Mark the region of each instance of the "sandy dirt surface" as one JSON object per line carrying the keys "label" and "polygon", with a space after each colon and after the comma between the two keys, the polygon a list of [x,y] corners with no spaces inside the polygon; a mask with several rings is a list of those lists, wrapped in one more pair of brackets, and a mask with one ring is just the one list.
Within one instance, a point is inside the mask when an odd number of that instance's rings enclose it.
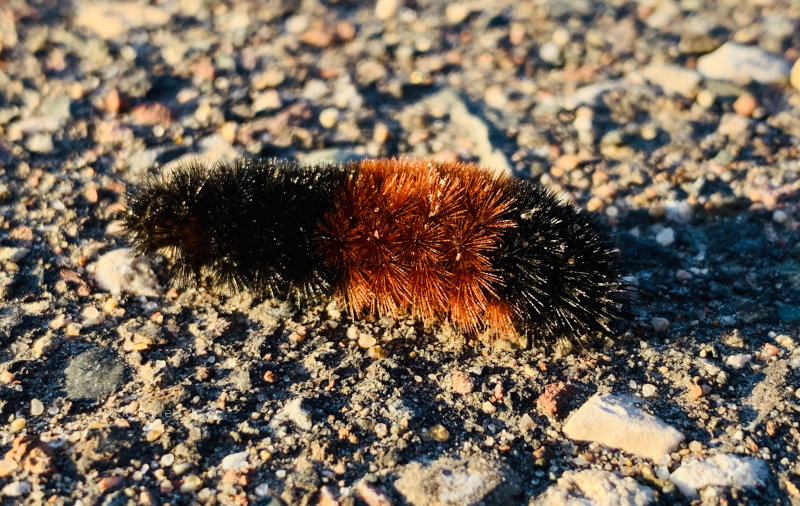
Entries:
{"label": "sandy dirt surface", "polygon": [[[7,504],[416,504],[615,504],[619,503],[790,504],[800,502],[800,208],[800,5],[795,1],[444,1],[424,0],[234,1],[200,0],[106,1],[5,0],[0,5],[0,497]],[[336,304],[295,309],[284,301],[170,288],[161,258],[130,262],[117,220],[126,187],[186,156],[217,158],[263,155],[319,161],[398,155],[472,161],[542,183],[577,204],[599,213],[612,228],[629,282],[638,286],[632,316],[608,342],[589,349],[500,349],[460,335],[445,326],[389,318],[353,320]]]}

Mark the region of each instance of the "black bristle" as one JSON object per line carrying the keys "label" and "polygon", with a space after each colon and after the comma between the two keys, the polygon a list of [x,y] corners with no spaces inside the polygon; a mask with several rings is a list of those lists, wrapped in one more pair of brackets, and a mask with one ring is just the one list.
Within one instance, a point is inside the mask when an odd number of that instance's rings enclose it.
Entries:
{"label": "black bristle", "polygon": [[318,300],[330,292],[330,278],[313,246],[313,235],[318,223],[330,206],[335,190],[349,174],[344,168],[335,165],[312,169],[291,161],[271,160],[239,160],[230,165],[219,163],[210,168],[199,162],[180,165],[160,176],[149,180],[129,194],[125,224],[131,242],[141,254],[161,252],[170,258],[170,274],[182,287],[207,274],[213,284],[237,290],[247,289],[263,295],[292,298],[299,303]]}
{"label": "black bristle", "polygon": [[535,340],[541,342],[553,342],[563,338],[580,339],[599,333],[607,334],[611,331],[609,324],[621,316],[620,307],[624,288],[621,282],[617,259],[618,253],[607,230],[592,214],[561,201],[546,188],[521,180],[511,180],[507,189],[516,204],[510,215],[516,226],[505,231],[500,247],[493,257],[493,267],[502,274],[503,282],[499,290],[500,297],[512,306],[517,322],[517,328],[523,329]]}

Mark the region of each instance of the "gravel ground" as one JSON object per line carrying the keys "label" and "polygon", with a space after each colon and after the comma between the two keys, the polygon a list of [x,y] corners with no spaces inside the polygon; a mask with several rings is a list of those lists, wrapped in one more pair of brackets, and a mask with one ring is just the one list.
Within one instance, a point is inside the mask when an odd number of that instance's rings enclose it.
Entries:
{"label": "gravel ground", "polygon": [[[162,0],[127,2],[7,0],[0,4],[0,446],[0,496],[4,502],[71,504],[385,504],[668,503],[800,504],[800,209],[800,4],[796,1],[532,1],[336,0],[280,1]],[[624,323],[615,339],[593,349],[502,349],[464,338],[436,322],[349,319],[336,305],[297,309],[281,301],[168,288],[160,260],[129,262],[117,219],[126,186],[183,156],[231,157],[240,155],[332,159],[401,155],[475,161],[540,182],[605,217],[614,231],[630,281],[639,287],[632,321]]]}

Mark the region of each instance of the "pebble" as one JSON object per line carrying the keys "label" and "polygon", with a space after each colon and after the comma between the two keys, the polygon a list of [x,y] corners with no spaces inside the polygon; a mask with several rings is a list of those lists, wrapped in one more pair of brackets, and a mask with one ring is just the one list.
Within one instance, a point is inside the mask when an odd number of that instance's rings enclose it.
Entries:
{"label": "pebble", "polygon": [[790,72],[789,65],[782,57],[755,47],[729,41],[714,51],[699,58],[697,64],[697,71],[707,78],[746,83],[753,81],[765,84],[777,84],[785,82]]}
{"label": "pebble", "polygon": [[701,107],[708,108],[712,107],[716,101],[716,95],[712,91],[706,90],[702,90],[697,94],[696,101]]}
{"label": "pebble", "polygon": [[44,405],[39,399],[33,398],[30,403],[30,414],[33,416],[37,416],[41,415],[44,411]]}
{"label": "pebble", "polygon": [[27,425],[26,418],[18,417],[13,420],[9,425],[9,431],[12,433],[18,432],[24,429]]}
{"label": "pebble", "polygon": [[73,23],[95,32],[98,36],[108,39],[114,39],[123,35],[132,29],[144,27],[153,27],[166,24],[172,16],[164,9],[147,5],[141,5],[134,2],[116,1],[94,2],[83,0],[77,3],[77,15]]}
{"label": "pebble", "polygon": [[358,343],[359,347],[366,349],[373,347],[377,344],[377,339],[370,334],[364,333],[359,333]]}
{"label": "pebble", "polygon": [[748,489],[765,486],[769,479],[769,470],[765,462],[761,459],[749,457],[742,457],[730,454],[719,454],[707,459],[692,457],[683,460],[680,466],[670,474],[669,480],[676,485],[683,495],[689,498],[699,497],[699,491],[708,486],[742,489]]}
{"label": "pebble", "polygon": [[658,391],[656,386],[648,383],[647,383],[643,385],[642,384],[641,392],[643,397],[654,397],[657,393]]}
{"label": "pebble", "polygon": [[387,436],[389,431],[387,425],[384,423],[379,423],[374,425],[374,430],[376,434],[379,438],[383,438]]}
{"label": "pebble", "polygon": [[313,424],[311,417],[307,411],[302,408],[302,397],[296,397],[287,403],[284,408],[284,412],[289,420],[291,421],[300,428],[304,430],[309,430],[312,428]]}
{"label": "pebble", "polygon": [[593,441],[611,448],[617,448],[650,459],[659,464],[669,460],[669,454],[676,449],[684,437],[679,431],[657,418],[638,408],[631,399],[610,394],[601,395],[597,394],[588,400],[568,418],[563,427],[564,434],[571,439],[581,441]]}
{"label": "pebble", "polygon": [[577,471],[566,471],[558,478],[557,482],[546,489],[544,493],[535,498],[529,504],[533,506],[621,505],[646,505],[655,503],[655,496],[651,490],[630,477],[623,477],[615,473],[603,470],[592,469]]}
{"label": "pebble", "polygon": [[161,419],[157,419],[152,422],[144,426],[143,428],[145,435],[145,440],[149,442],[154,442],[164,434],[166,427]]}
{"label": "pebble", "polygon": [[675,240],[675,234],[673,228],[667,227],[657,233],[656,238],[656,242],[662,246],[667,247],[673,244]]}
{"label": "pebble", "polygon": [[674,93],[684,96],[693,96],[701,81],[701,77],[698,72],[681,66],[668,64],[650,64],[642,70],[642,74],[647,80],[663,89],[665,93],[670,94]]}
{"label": "pebble", "polygon": [[787,221],[788,217],[787,213],[784,211],[779,209],[774,211],[772,217],[773,221],[780,224],[784,223]]}
{"label": "pebble", "polygon": [[180,485],[180,492],[184,493],[197,491],[203,484],[202,480],[198,475],[193,474],[187,476],[183,479],[183,483]]}
{"label": "pebble", "polygon": [[262,497],[266,496],[269,492],[269,484],[267,483],[262,483],[255,487],[254,491],[257,496]]}
{"label": "pebble", "polygon": [[794,87],[796,91],[800,92],[800,59],[798,59],[792,67],[790,77],[790,84]]}
{"label": "pebble", "polygon": [[443,506],[454,506],[483,503],[488,504],[513,504],[512,500],[520,488],[519,480],[503,465],[480,455],[474,455],[467,459],[457,460],[451,457],[441,457],[427,466],[417,462],[412,462],[398,471],[398,479],[394,482],[394,486],[407,502],[414,506],[419,506],[435,504]]}
{"label": "pebble", "polygon": [[27,481],[19,481],[10,483],[4,486],[0,492],[0,495],[8,497],[21,497],[26,496],[30,493],[32,488],[31,484]]}
{"label": "pebble", "polygon": [[450,434],[447,428],[440,424],[436,424],[428,430],[428,434],[432,440],[440,442],[444,442],[448,440],[450,436]]}
{"label": "pebble", "polygon": [[544,61],[553,65],[557,66],[562,64],[562,60],[561,49],[555,42],[551,41],[547,41],[540,46],[539,51],[539,57]]}
{"label": "pebble", "polygon": [[100,288],[116,295],[123,293],[148,297],[157,297],[162,291],[146,257],[135,255],[131,248],[119,248],[103,254],[94,265],[94,276]]}
{"label": "pebble", "polygon": [[401,0],[377,0],[374,10],[376,18],[380,20],[387,20],[395,15],[399,8],[401,4]]}
{"label": "pebble", "polygon": [[334,108],[325,108],[319,115],[319,119],[320,125],[325,128],[329,129],[335,126],[338,120],[339,114],[338,109]]}
{"label": "pebble", "polygon": [[468,373],[456,369],[451,375],[451,384],[454,392],[463,395],[470,394],[474,389],[474,382],[472,378]]}
{"label": "pebble", "polygon": [[756,99],[753,95],[749,93],[743,94],[734,101],[733,106],[734,111],[738,114],[745,117],[750,117],[758,106],[758,103]]}
{"label": "pebble", "polygon": [[65,389],[68,398],[74,400],[90,400],[99,401],[118,391],[126,382],[127,371],[125,363],[113,349],[100,346],[96,346],[72,358],[64,371],[66,376]]}
{"label": "pebble", "polygon": [[463,22],[470,14],[473,8],[468,2],[448,2],[445,11],[445,17],[448,23],[453,24],[457,24]]}
{"label": "pebble", "polygon": [[220,465],[223,471],[234,470],[241,469],[247,467],[248,463],[249,452],[245,450],[245,451],[238,452],[227,455],[223,458]]}
{"label": "pebble", "polygon": [[725,364],[736,369],[740,369],[752,360],[752,356],[750,354],[746,354],[736,354],[728,356],[725,361]]}
{"label": "pebble", "polygon": [[656,332],[663,332],[668,329],[670,325],[670,321],[664,318],[660,317],[653,317],[651,320],[651,324],[653,328]]}

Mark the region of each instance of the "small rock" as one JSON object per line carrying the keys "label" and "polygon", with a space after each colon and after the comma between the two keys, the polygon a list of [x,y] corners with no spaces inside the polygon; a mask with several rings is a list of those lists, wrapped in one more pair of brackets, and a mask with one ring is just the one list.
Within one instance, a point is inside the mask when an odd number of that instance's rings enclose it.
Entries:
{"label": "small rock", "polygon": [[125,364],[114,350],[105,347],[97,346],[72,358],[64,371],[66,376],[65,389],[68,398],[75,400],[101,400],[116,392],[125,384],[127,372]]}
{"label": "small rock", "polygon": [[32,416],[37,416],[41,415],[44,411],[44,407],[43,403],[39,400],[35,398],[31,400],[30,407],[30,412]]}
{"label": "small rock", "polygon": [[707,459],[700,459],[693,457],[683,460],[681,466],[670,474],[669,479],[685,496],[691,498],[698,497],[698,492],[702,489],[709,486],[743,489],[763,487],[769,479],[769,469],[762,459],[741,457],[729,454],[720,454]]}
{"label": "small rock", "polygon": [[667,227],[658,232],[656,236],[656,242],[662,246],[666,247],[673,244],[675,240],[675,234],[673,228]]}
{"label": "small rock", "polygon": [[106,39],[115,39],[121,37],[130,30],[135,28],[160,26],[165,24],[170,20],[171,16],[167,11],[161,8],[124,1],[109,1],[101,2],[79,1],[77,5],[77,14],[74,22],[78,25],[93,31],[98,35]]}
{"label": "small rock", "polygon": [[333,128],[336,124],[338,120],[339,114],[338,109],[334,108],[327,108],[320,112],[319,119],[320,125],[327,129]]}
{"label": "small rock", "polygon": [[155,441],[163,435],[166,429],[164,424],[161,419],[157,419],[152,422],[144,426],[143,429],[145,433],[145,440],[149,442]]}
{"label": "small rock", "polygon": [[660,317],[653,317],[651,320],[651,324],[656,332],[664,332],[668,329],[670,325],[670,321],[664,318]]}
{"label": "small rock", "polygon": [[800,92],[800,58],[794,64],[791,69],[790,82],[795,89]]}
{"label": "small rock", "polygon": [[788,216],[786,212],[782,210],[775,210],[773,213],[772,217],[773,221],[777,223],[781,223],[781,224],[786,222],[788,218]]}
{"label": "small rock", "polygon": [[370,334],[364,333],[360,333],[359,337],[358,342],[359,347],[366,349],[376,345],[377,341],[375,337]]}
{"label": "small rock", "polygon": [[99,286],[115,295],[119,295],[123,292],[146,297],[157,297],[161,292],[161,288],[146,258],[141,256],[137,258],[130,248],[119,248],[102,255],[94,266],[94,276]]}
{"label": "small rock", "polygon": [[382,439],[388,435],[388,428],[386,424],[384,423],[379,423],[374,426],[374,430],[377,436]]}
{"label": "small rock", "polygon": [[630,399],[607,394],[593,396],[568,418],[563,427],[564,434],[571,439],[581,441],[594,441],[611,448],[617,448],[661,463],[668,460],[670,453],[676,449],[684,437],[679,431],[637,407]]}
{"label": "small rock", "polygon": [[450,434],[447,428],[440,424],[436,424],[427,431],[427,435],[431,438],[429,439],[440,442],[445,442],[450,438]]}
{"label": "small rock", "polygon": [[663,89],[665,93],[670,94],[674,93],[686,96],[692,96],[697,88],[701,80],[701,76],[696,71],[676,65],[650,64],[642,70],[642,74],[647,80]]}
{"label": "small rock", "polygon": [[202,479],[196,475],[192,474],[185,477],[180,487],[180,492],[184,493],[197,491],[203,484]]}
{"label": "small rock", "polygon": [[700,106],[705,108],[709,108],[715,104],[717,96],[712,91],[706,90],[702,90],[697,94],[696,101]]}
{"label": "small rock", "polygon": [[758,103],[756,99],[752,94],[748,93],[744,93],[734,101],[733,108],[735,112],[741,116],[750,117],[758,106]]}
{"label": "small rock", "polygon": [[697,64],[697,71],[707,78],[746,83],[753,81],[765,84],[777,84],[785,82],[790,72],[788,63],[781,57],[763,50],[757,47],[746,46],[738,43],[729,41],[714,51],[699,58]]}
{"label": "small rock", "polygon": [[24,429],[27,425],[26,419],[21,417],[14,419],[9,425],[9,432],[14,433],[18,432]]}
{"label": "small rock", "polygon": [[655,496],[651,490],[630,477],[622,477],[615,473],[602,470],[588,469],[580,471],[567,471],[563,473],[556,483],[552,485],[542,494],[530,502],[531,506],[616,505],[647,505],[655,502]]}
{"label": "small rock", "polygon": [[380,20],[387,20],[395,15],[401,4],[401,0],[377,0],[374,10],[376,18]]}
{"label": "small rock", "polygon": [[641,392],[643,397],[654,397],[657,393],[657,387],[654,385],[648,383],[643,385],[642,384]]}
{"label": "small rock", "polygon": [[453,391],[462,395],[466,395],[474,391],[474,382],[471,376],[467,373],[456,369],[451,375],[451,383]]}
{"label": "small rock", "polygon": [[752,360],[752,356],[749,354],[733,354],[735,355],[728,356],[725,361],[726,365],[727,365],[736,369],[741,369],[745,365]]}
{"label": "small rock", "polygon": [[42,154],[51,153],[54,149],[54,145],[52,135],[45,133],[37,133],[30,136],[25,142],[25,146],[31,151],[35,153],[44,153]]}
{"label": "small rock", "polygon": [[8,484],[0,491],[0,495],[8,497],[20,497],[27,496],[30,492],[32,488],[31,484],[27,481],[22,481],[18,482],[13,482]]}
{"label": "small rock", "polygon": [[288,402],[285,406],[283,410],[289,420],[291,421],[300,428],[304,430],[309,430],[312,428],[313,424],[311,417],[302,407],[302,397],[297,397]]}
{"label": "small rock", "polygon": [[224,471],[241,469],[247,467],[248,463],[249,452],[245,450],[240,452],[230,454],[225,456],[222,460],[220,466]]}
{"label": "small rock", "polygon": [[539,49],[539,56],[543,61],[555,66],[562,65],[562,60],[561,49],[554,41],[547,41],[542,44]]}
{"label": "small rock", "polygon": [[445,11],[445,17],[449,24],[457,24],[462,22],[469,16],[472,11],[472,7],[469,3],[463,2],[448,2]]}
{"label": "small rock", "polygon": [[780,352],[780,349],[776,346],[770,343],[765,343],[760,353],[759,354],[758,358],[763,361],[767,361],[773,357],[777,356]]}
{"label": "small rock", "polygon": [[468,459],[456,460],[450,457],[442,457],[426,466],[418,462],[413,462],[403,467],[398,473],[399,478],[393,483],[395,487],[408,503],[418,506],[435,504],[441,506],[458,506],[468,504],[513,504],[512,499],[519,490],[520,486],[519,481],[510,469],[498,463],[479,456],[474,456]]}
{"label": "small rock", "polygon": [[564,382],[558,382],[546,385],[544,391],[536,400],[536,405],[547,415],[553,417],[561,417],[566,409],[570,400],[574,397],[576,391],[575,387]]}

